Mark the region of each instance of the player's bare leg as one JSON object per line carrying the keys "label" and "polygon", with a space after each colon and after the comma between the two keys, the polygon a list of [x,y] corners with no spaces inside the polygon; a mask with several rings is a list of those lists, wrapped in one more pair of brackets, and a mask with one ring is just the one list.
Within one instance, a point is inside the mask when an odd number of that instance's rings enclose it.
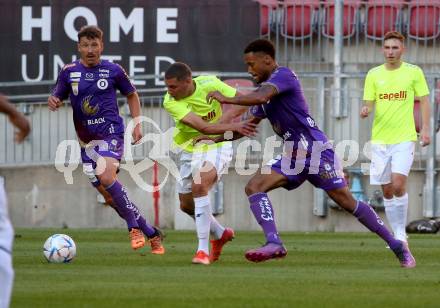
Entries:
{"label": "player's bare leg", "polygon": [[192,192],[188,193],[179,193],[179,195],[180,209],[185,213],[191,217],[194,218],[194,210],[195,206],[194,205],[194,201]]}

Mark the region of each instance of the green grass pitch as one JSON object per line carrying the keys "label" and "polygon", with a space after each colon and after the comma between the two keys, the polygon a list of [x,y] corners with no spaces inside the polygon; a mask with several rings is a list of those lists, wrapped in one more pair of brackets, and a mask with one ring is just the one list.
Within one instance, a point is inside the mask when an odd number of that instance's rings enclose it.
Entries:
{"label": "green grass pitch", "polygon": [[[191,260],[196,248],[195,232],[168,231],[165,243],[167,251],[163,256],[151,255],[148,248],[136,253],[130,249],[127,235],[124,230],[108,229],[91,230],[67,229],[18,229],[14,249],[15,280],[11,307],[225,307],[427,307],[440,307],[440,248],[438,235],[412,235],[410,243],[418,264],[415,269],[402,269],[394,256],[377,237],[368,233],[281,233],[289,253],[285,259],[256,264],[246,261],[243,256],[244,250],[262,245],[263,235],[258,232],[236,232],[236,238],[226,246],[219,262],[208,266],[192,265]],[[77,246],[77,258],[70,264],[47,264],[42,253],[42,246],[46,238],[54,233],[64,233],[73,237]]]}

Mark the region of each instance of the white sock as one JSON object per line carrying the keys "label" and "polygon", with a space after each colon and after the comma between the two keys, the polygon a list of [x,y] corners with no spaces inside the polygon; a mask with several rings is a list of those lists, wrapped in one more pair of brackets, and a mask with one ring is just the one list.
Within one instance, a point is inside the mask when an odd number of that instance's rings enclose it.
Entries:
{"label": "white sock", "polygon": [[391,228],[394,235],[395,238],[396,236],[396,232],[398,228],[397,224],[398,218],[397,212],[395,204],[395,199],[394,198],[390,199],[383,198],[385,211],[387,219],[388,222]]}
{"label": "white sock", "polygon": [[406,228],[407,221],[408,205],[408,195],[409,194],[405,193],[406,194],[400,197],[394,197],[394,204],[396,215],[396,223],[395,238],[402,241],[407,241]]}
{"label": "white sock", "polygon": [[224,230],[225,232],[225,227],[222,226],[212,214],[210,216],[211,223],[210,224],[210,231],[214,239],[219,239],[222,237]]}
{"label": "white sock", "polygon": [[194,198],[195,208],[195,218],[197,234],[199,242],[198,247],[198,251],[202,250],[207,254],[209,254],[209,236],[210,226],[211,218],[210,220],[211,212],[209,196],[204,196],[202,197]]}
{"label": "white sock", "polygon": [[12,263],[12,258],[10,253],[0,248],[0,279],[1,283],[0,292],[0,308],[5,308],[9,307],[12,289],[14,274]]}
{"label": "white sock", "polygon": [[[211,236],[215,239],[220,239],[225,229],[216,219],[211,213],[210,218],[210,232]],[[188,215],[191,217],[195,220],[195,215]]]}

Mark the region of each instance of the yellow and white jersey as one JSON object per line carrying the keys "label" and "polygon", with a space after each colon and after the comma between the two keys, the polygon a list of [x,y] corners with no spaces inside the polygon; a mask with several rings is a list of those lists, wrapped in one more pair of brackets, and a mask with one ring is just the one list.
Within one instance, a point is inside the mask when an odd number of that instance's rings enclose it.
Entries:
{"label": "yellow and white jersey", "polygon": [[373,143],[386,144],[395,144],[404,142],[417,140],[413,113],[414,107],[414,98],[429,95],[429,90],[423,72],[418,66],[403,62],[399,68],[395,70],[387,70],[384,64],[371,69],[366,76],[363,99],[367,101],[375,101],[375,114],[371,139]]}

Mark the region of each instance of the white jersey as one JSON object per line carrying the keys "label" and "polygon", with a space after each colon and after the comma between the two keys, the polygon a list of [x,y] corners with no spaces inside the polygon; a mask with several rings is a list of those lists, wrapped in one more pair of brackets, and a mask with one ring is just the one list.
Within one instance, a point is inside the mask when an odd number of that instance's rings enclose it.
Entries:
{"label": "white jersey", "polygon": [[6,195],[4,187],[4,178],[0,176],[0,249],[8,251],[10,253],[12,249],[12,245],[13,233],[11,224],[9,218],[8,211],[8,207]]}

